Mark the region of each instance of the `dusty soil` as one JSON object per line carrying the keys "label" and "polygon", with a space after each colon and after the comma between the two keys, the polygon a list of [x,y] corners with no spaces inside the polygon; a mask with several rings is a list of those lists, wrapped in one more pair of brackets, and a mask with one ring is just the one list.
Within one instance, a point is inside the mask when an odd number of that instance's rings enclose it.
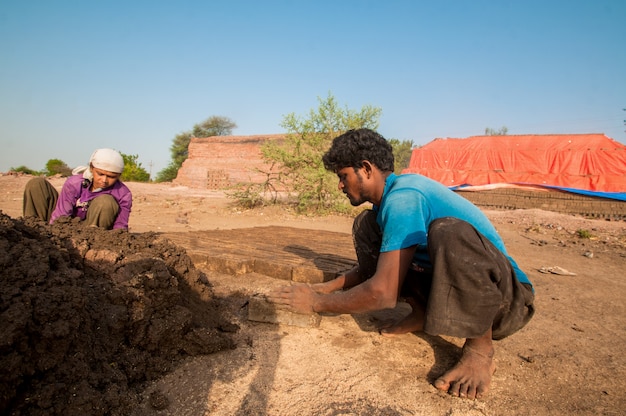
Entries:
{"label": "dusty soil", "polygon": [[[29,177],[0,176],[0,314],[0,414],[26,415],[49,414],[174,415],[563,415],[620,415],[626,413],[626,283],[623,278],[626,261],[626,223],[583,219],[539,210],[485,211],[503,237],[509,250],[535,284],[537,313],[529,325],[514,335],[496,343],[496,371],[489,396],[479,402],[456,399],[436,390],[430,383],[457,359],[463,340],[412,334],[386,339],[376,333],[376,321],[405,313],[406,305],[400,304],[395,310],[359,315],[323,316],[319,328],[252,322],[247,319],[247,301],[254,295],[286,282],[259,273],[221,274],[194,264],[187,253],[194,248],[175,245],[167,235],[268,226],[336,232],[344,245],[352,225],[349,217],[304,218],[277,208],[243,211],[231,207],[222,192],[194,190],[168,185],[128,183],[135,197],[129,233],[88,229],[71,221],[50,226],[20,219],[23,187]],[[59,189],[64,180],[51,179]]]}

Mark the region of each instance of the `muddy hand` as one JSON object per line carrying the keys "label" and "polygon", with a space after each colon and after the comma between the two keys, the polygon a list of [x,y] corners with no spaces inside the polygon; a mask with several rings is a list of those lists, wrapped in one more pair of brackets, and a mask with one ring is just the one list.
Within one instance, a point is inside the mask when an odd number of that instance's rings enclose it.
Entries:
{"label": "muddy hand", "polygon": [[284,286],[272,290],[267,296],[269,300],[278,306],[281,306],[293,312],[305,314],[309,314],[314,313],[314,305],[315,301],[319,295],[306,284],[296,284],[298,285]]}

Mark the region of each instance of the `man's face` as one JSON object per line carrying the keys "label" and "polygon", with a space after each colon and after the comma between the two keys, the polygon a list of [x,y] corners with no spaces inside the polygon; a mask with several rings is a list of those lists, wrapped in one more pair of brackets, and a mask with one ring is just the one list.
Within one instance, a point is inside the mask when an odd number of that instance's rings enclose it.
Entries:
{"label": "man's face", "polygon": [[355,169],[351,167],[346,167],[337,171],[337,175],[339,179],[338,188],[346,195],[353,206],[358,206],[368,201],[366,193],[364,191],[364,184],[361,172],[362,168]]}
{"label": "man's face", "polygon": [[109,187],[113,185],[119,178],[121,174],[103,170],[92,166],[91,171],[93,175],[93,180],[92,189],[104,189]]}

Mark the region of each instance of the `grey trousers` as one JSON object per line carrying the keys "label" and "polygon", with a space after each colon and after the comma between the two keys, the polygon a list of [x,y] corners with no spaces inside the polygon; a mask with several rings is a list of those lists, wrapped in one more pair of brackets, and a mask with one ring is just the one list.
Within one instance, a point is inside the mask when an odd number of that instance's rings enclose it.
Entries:
{"label": "grey trousers", "polygon": [[[534,315],[534,295],[531,287],[518,281],[508,259],[485,237],[467,222],[454,218],[441,218],[430,223],[427,242],[431,266],[414,265],[409,269],[401,289],[401,297],[410,297],[422,304],[426,311],[424,331],[432,335],[444,335],[462,338],[478,338],[492,328],[493,339],[502,339],[521,329]],[[382,233],[376,221],[376,213],[368,209],[355,218],[352,232],[360,271],[369,278],[375,273],[382,240]]]}
{"label": "grey trousers", "polygon": [[[55,208],[58,198],[58,193],[48,180],[42,177],[36,177],[27,182],[24,192],[23,203],[23,217],[35,217],[48,223]],[[107,229],[111,229],[119,212],[119,205],[113,196],[107,194],[103,194],[95,198],[89,202],[85,223],[91,226],[95,226]]]}

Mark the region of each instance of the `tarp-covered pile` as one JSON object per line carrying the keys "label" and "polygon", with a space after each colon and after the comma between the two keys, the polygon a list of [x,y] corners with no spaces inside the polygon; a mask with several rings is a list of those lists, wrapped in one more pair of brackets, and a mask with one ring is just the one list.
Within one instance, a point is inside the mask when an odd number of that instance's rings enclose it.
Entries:
{"label": "tarp-covered pile", "polygon": [[626,201],[626,146],[602,134],[532,135],[475,136],[464,139],[437,139],[413,151],[409,167],[402,173],[418,173],[436,180],[453,189],[470,189],[474,187],[523,186],[553,188],[583,194],[622,200]]}

